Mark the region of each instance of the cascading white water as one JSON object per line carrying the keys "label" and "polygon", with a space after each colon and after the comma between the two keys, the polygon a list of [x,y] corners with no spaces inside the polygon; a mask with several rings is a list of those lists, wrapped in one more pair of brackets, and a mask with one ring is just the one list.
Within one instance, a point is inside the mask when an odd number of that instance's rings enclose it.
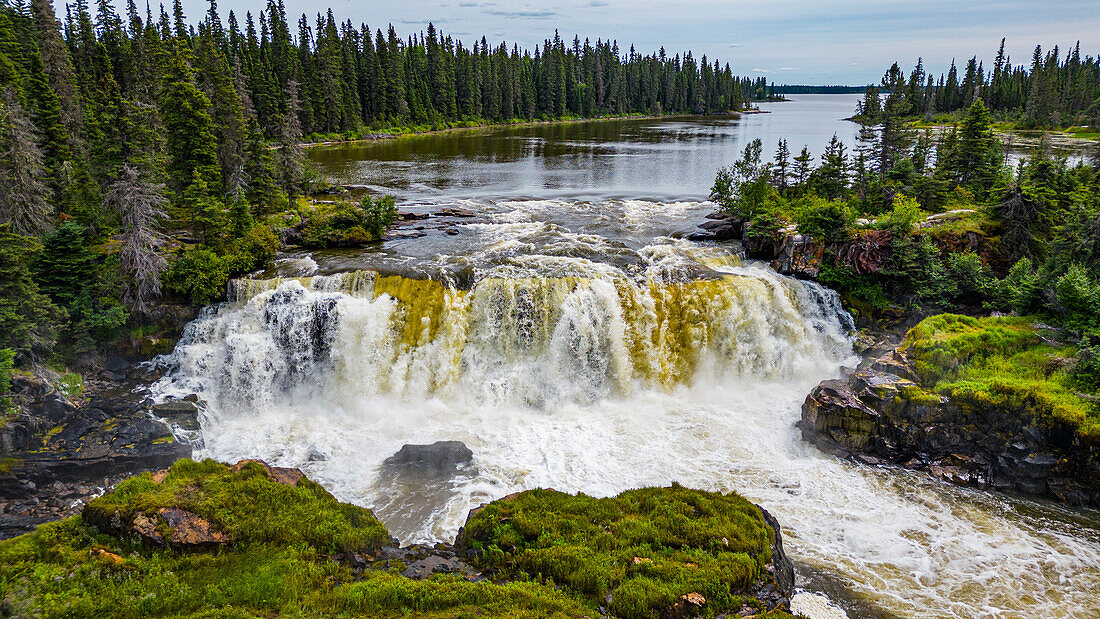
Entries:
{"label": "cascading white water", "polygon": [[[301,279],[237,282],[234,302],[209,309],[190,326],[170,360],[177,369],[157,386],[162,396],[198,393],[208,404],[201,420],[205,454],[227,461],[256,456],[279,465],[300,467],[342,498],[373,508],[405,542],[452,538],[470,507],[523,488],[546,487],[605,496],[632,487],[680,483],[698,488],[739,492],[771,510],[784,526],[785,543],[794,560],[834,576],[879,607],[908,617],[1086,617],[1100,613],[1100,538],[1094,529],[1069,527],[1048,509],[942,485],[912,473],[844,464],[801,442],[795,426],[802,400],[813,386],[853,362],[847,332],[850,320],[833,293],[817,285],[779,276],[765,266],[743,265],[724,252],[664,241],[639,250],[640,266],[627,270],[567,254],[518,255],[480,272],[469,289],[364,271]],[[475,465],[427,491],[386,478],[379,465],[405,443],[429,443],[438,440],[463,440],[475,453]],[[504,234],[486,250],[507,252],[537,225]],[[599,244],[599,238],[580,238],[576,243]]]}

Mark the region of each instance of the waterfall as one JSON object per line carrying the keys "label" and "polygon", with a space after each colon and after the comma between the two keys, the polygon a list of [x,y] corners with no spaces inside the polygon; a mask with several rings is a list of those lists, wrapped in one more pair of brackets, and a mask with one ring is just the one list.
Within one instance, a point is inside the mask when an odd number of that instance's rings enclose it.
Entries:
{"label": "waterfall", "polygon": [[704,279],[596,274],[589,277],[503,277],[495,272],[464,289],[436,281],[362,271],[307,278],[233,281],[230,302],[207,312],[189,326],[173,357],[182,377],[219,409],[242,411],[293,397],[319,397],[341,406],[379,395],[409,400],[443,398],[485,405],[520,405],[544,408],[628,396],[636,390],[690,385],[704,376],[709,380],[735,380],[739,377],[781,377],[822,361],[841,359],[849,352],[848,335],[852,325],[834,293],[814,283],[782,277],[765,268],[733,266]]}
{"label": "waterfall", "polygon": [[[540,486],[607,497],[628,488],[677,482],[709,490],[736,491],[770,509],[784,526],[784,545],[817,588],[841,587],[898,617],[1095,617],[1100,576],[1100,528],[1083,517],[1072,527],[1058,509],[943,485],[915,473],[843,463],[802,442],[795,426],[802,400],[813,386],[854,363],[850,343],[852,323],[836,294],[814,283],[791,279],[725,252],[666,243],[641,249],[642,262],[618,267],[573,256],[517,255],[459,278],[412,278],[366,270],[327,275],[233,282],[229,302],[208,308],[191,324],[167,361],[174,369],[153,388],[162,397],[197,394],[207,403],[200,419],[203,446],[197,454],[227,461],[256,456],[277,465],[300,467],[341,499],[369,507],[405,542],[452,539],[471,507],[519,490]],[[460,439],[474,452],[474,462],[451,477],[426,481],[396,476],[381,464],[405,443],[428,443]]]}

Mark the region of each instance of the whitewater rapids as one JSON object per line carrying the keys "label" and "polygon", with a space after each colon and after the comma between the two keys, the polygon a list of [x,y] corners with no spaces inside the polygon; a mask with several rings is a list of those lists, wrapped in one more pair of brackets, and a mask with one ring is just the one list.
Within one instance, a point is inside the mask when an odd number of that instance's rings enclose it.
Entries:
{"label": "whitewater rapids", "polygon": [[[235,281],[232,302],[209,308],[191,324],[168,362],[174,370],[155,387],[160,398],[197,393],[205,401],[199,454],[227,461],[256,457],[281,466],[298,466],[341,499],[372,508],[402,542],[451,540],[471,507],[515,491],[541,486],[605,497],[633,487],[671,484],[740,493],[777,515],[790,557],[888,614],[922,617],[1096,617],[1100,612],[1100,535],[1089,516],[943,485],[915,473],[843,463],[802,442],[796,427],[803,398],[816,384],[855,364],[850,343],[852,323],[834,293],[816,284],[787,278],[726,251],[664,238],[636,250],[629,268],[568,253],[534,255],[527,246],[459,281],[416,279],[364,269],[335,275]],[[406,443],[429,443],[439,440],[461,440],[476,454],[473,464],[438,486],[422,487],[386,477],[380,463]],[[497,235],[491,246],[506,253],[539,231],[533,223],[500,220],[483,225],[482,235]],[[602,239],[573,235],[573,245],[599,245]]]}

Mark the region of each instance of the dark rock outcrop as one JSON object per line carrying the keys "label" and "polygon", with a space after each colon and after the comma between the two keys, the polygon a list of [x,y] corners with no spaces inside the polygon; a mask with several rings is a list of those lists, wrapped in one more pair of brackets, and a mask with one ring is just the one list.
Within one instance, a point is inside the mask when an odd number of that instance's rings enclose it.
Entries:
{"label": "dark rock outcrop", "polygon": [[708,240],[720,241],[731,240],[738,240],[742,238],[745,221],[742,217],[722,211],[717,211],[706,216],[707,220],[698,227],[703,231],[692,233],[687,237],[691,240],[701,241]]}
{"label": "dark rock outcrop", "polygon": [[405,445],[395,454],[385,460],[378,474],[377,486],[384,489],[382,499],[373,506],[373,511],[386,522],[391,531],[401,537],[412,537],[432,518],[439,505],[443,505],[454,499],[458,491],[454,482],[454,477],[471,473],[473,454],[466,445],[458,441],[441,441],[428,445]]}
{"label": "dark rock outcrop", "polygon": [[795,233],[783,235],[778,248],[778,254],[771,264],[772,268],[782,274],[805,278],[816,278],[820,273],[823,263],[825,251],[825,243],[810,236]]}
{"label": "dark rock outcrop", "polygon": [[1034,417],[1024,401],[1012,407],[999,407],[972,401],[957,401],[919,388],[919,378],[904,350],[892,349],[879,356],[868,359],[846,379],[825,381],[811,392],[802,406],[801,432],[804,439],[837,456],[870,464],[893,464],[924,471],[936,477],[957,484],[1061,501],[1075,505],[1100,506],[1100,443],[1080,436],[1068,423]]}
{"label": "dark rock outcrop", "polygon": [[139,472],[167,467],[177,459],[191,454],[191,446],[176,442],[168,426],[153,417],[134,388],[149,380],[148,367],[130,365],[122,359],[110,363],[115,370],[105,370],[85,380],[85,396],[78,400],[68,398],[47,380],[41,377],[17,376],[13,386],[13,400],[18,412],[0,431],[0,459],[8,463],[0,475],[0,539],[24,533],[40,523],[73,515],[89,500],[124,478]]}
{"label": "dark rock outcrop", "polygon": [[408,469],[413,468],[423,472],[430,472],[439,473],[453,471],[460,466],[471,462],[473,458],[473,453],[465,444],[459,441],[438,441],[429,445],[406,444],[396,453],[384,461],[383,465],[388,467]]}

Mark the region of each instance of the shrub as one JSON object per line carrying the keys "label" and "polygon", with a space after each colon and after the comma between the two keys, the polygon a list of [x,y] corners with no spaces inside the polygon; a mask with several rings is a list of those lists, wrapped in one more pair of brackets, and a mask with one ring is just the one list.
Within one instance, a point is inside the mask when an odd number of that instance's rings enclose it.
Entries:
{"label": "shrub", "polygon": [[877,221],[879,228],[889,230],[895,236],[900,237],[909,235],[912,231],[914,225],[926,217],[919,204],[914,198],[900,194],[894,198],[892,210]]}
{"label": "shrub", "polygon": [[391,225],[396,221],[397,211],[392,197],[386,196],[376,200],[367,196],[358,204],[345,201],[339,201],[332,205],[321,205],[310,218],[303,229],[303,238],[305,245],[313,247],[327,247],[358,246],[380,239]]}
{"label": "shrub", "polygon": [[710,198],[724,209],[752,220],[758,212],[777,197],[778,193],[771,184],[771,173],[770,164],[762,161],[762,143],[760,139],[755,139],[746,146],[739,161],[730,166],[721,168],[718,172],[711,190]]}
{"label": "shrub", "polygon": [[185,249],[171,264],[164,277],[164,283],[168,288],[186,296],[195,304],[204,305],[222,296],[230,275],[230,260],[218,255],[212,250],[201,247]]}
{"label": "shrub", "polygon": [[826,200],[813,193],[800,199],[794,206],[794,218],[797,224],[799,232],[829,242],[842,242],[851,239],[855,217],[851,210],[842,202],[835,200]]}
{"label": "shrub", "polygon": [[978,306],[990,291],[992,283],[988,268],[983,264],[979,255],[971,251],[950,253],[946,259],[946,270],[948,276],[953,283],[953,292],[948,300]]}
{"label": "shrub", "polygon": [[1035,303],[1038,291],[1037,276],[1033,269],[1031,260],[1027,258],[1022,258],[1015,263],[1003,279],[998,280],[994,287],[997,304],[1001,307],[1010,309],[1020,313],[1025,313],[1031,310]]}
{"label": "shrub", "polygon": [[1054,288],[1058,308],[1063,315],[1063,320],[1067,326],[1077,330],[1083,330],[1100,324],[1100,287],[1090,279],[1086,270],[1080,264],[1073,264],[1056,282]]}

